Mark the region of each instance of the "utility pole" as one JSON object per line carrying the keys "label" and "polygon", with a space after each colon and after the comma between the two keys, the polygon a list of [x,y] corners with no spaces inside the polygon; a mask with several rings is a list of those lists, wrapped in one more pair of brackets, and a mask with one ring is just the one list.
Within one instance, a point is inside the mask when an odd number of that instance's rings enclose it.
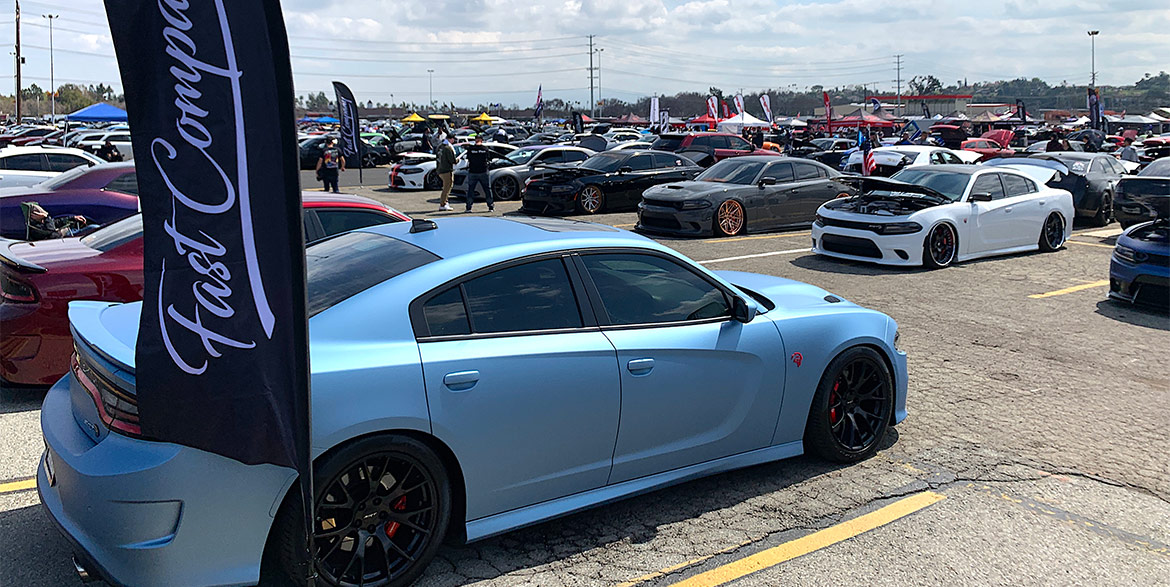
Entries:
{"label": "utility pole", "polygon": [[896,78],[897,90],[897,95],[896,116],[902,116],[901,111],[902,107],[901,102],[901,80],[902,60],[903,54],[895,54],[896,63],[897,79]]}
{"label": "utility pole", "polygon": [[594,35],[588,35],[589,51],[589,59],[590,57],[589,68],[590,95],[591,115],[596,118],[596,112],[594,90],[594,72],[593,57],[594,53],[593,44]]}
{"label": "utility pole", "polygon": [[433,77],[434,69],[427,69],[428,75],[428,96],[430,107],[433,111],[434,108],[433,91]]}
{"label": "utility pole", "polygon": [[53,38],[53,20],[59,18],[59,15],[49,14],[41,15],[49,20],[50,44],[50,74],[51,108],[51,124],[56,125],[55,112],[55,88],[54,65]]}
{"label": "utility pole", "polygon": [[22,86],[21,73],[23,58],[21,54],[20,25],[20,9],[19,0],[16,0],[15,17],[15,80],[16,85],[15,102],[15,107],[17,123],[21,122],[22,114],[22,101],[21,90]]}
{"label": "utility pole", "polygon": [[1095,67],[1095,37],[1099,34],[1100,30],[1091,30],[1087,32],[1091,39],[1091,87],[1096,87],[1096,77],[1097,73]]}

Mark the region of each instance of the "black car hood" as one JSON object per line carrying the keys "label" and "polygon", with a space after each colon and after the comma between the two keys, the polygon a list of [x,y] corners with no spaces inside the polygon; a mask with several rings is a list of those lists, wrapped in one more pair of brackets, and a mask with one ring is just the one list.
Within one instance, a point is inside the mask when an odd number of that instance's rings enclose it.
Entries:
{"label": "black car hood", "polygon": [[645,195],[655,199],[668,201],[694,199],[714,194],[727,192],[738,188],[749,187],[742,184],[734,184],[692,180],[676,182],[655,186],[646,190]]}

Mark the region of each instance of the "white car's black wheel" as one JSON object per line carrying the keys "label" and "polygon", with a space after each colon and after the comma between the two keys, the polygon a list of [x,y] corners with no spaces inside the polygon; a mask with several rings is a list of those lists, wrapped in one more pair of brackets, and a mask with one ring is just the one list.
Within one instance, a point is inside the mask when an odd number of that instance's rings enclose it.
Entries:
{"label": "white car's black wheel", "polygon": [[577,208],[582,212],[588,214],[595,214],[601,212],[605,206],[605,194],[598,186],[592,185],[588,185],[583,188],[578,196],[577,203]]}
{"label": "white car's black wheel", "polygon": [[442,187],[442,182],[435,170],[427,172],[423,180],[423,188],[426,190],[440,190]]}
{"label": "white car's black wheel", "polygon": [[519,186],[517,180],[510,176],[505,175],[497,179],[492,185],[493,195],[494,199],[506,201],[513,200],[519,197]]}
{"label": "white car's black wheel", "polygon": [[1062,217],[1057,213],[1053,212],[1046,218],[1042,232],[1039,238],[1039,247],[1042,252],[1051,252],[1059,249],[1064,244],[1065,236],[1065,226]]}
{"label": "white car's black wheel", "polygon": [[[318,584],[336,586],[363,585],[408,586],[421,575],[443,540],[451,514],[451,490],[448,476],[439,458],[423,442],[404,436],[370,436],[344,447],[315,466],[315,512],[314,543]],[[303,529],[301,523],[301,498],[295,484],[274,522],[267,560],[275,562],[278,572],[266,568],[264,583],[277,581],[289,585],[304,585]]]}
{"label": "white car's black wheel", "polygon": [[894,384],[892,376],[882,356],[871,347],[853,347],[843,352],[830,362],[816,390],[805,431],[804,444],[807,451],[834,462],[856,462],[870,457],[877,451],[888,429],[894,407]]}
{"label": "white car's black wheel", "polygon": [[924,242],[923,265],[928,268],[935,269],[950,266],[957,254],[957,236],[954,229],[950,224],[943,223],[938,225],[929,232]]}

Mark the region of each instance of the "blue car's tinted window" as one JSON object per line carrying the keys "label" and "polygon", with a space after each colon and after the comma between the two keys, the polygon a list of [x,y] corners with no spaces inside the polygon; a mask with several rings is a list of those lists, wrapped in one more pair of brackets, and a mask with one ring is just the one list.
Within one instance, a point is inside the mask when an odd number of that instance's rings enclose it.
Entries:
{"label": "blue car's tinted window", "polygon": [[423,308],[423,313],[429,330],[429,334],[433,336],[465,335],[470,333],[470,327],[461,292],[458,286],[451,288],[427,301]]}
{"label": "blue car's tinted window", "polygon": [[439,259],[436,255],[418,247],[390,237],[368,232],[350,232],[306,247],[306,259],[308,311],[310,317],[358,293],[400,274]]}
{"label": "blue car's tinted window", "polygon": [[492,333],[581,327],[583,323],[572,287],[563,263],[560,259],[549,259],[506,268],[468,281],[464,284],[473,330],[477,333]]}
{"label": "blue car's tinted window", "polygon": [[661,323],[708,319],[730,315],[730,308],[722,291],[689,270],[669,260],[651,255],[629,254],[597,254],[581,256],[599,293],[611,323],[620,325]]}

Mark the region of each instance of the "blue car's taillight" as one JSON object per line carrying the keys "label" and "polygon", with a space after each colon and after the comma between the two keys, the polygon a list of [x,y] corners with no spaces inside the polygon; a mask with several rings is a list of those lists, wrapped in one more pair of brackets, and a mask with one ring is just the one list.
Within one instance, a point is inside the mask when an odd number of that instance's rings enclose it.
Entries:
{"label": "blue car's taillight", "polygon": [[118,388],[94,370],[80,361],[75,353],[71,359],[71,369],[74,376],[94,401],[100,417],[107,427],[129,436],[141,437],[137,402],[135,397]]}

